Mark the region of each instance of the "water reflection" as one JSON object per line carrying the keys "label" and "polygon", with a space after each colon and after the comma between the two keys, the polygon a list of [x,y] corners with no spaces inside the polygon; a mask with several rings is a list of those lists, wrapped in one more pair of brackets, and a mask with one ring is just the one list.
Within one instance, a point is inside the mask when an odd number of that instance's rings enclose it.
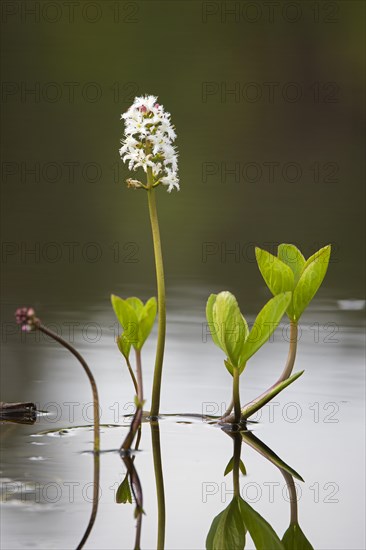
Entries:
{"label": "water reflection", "polygon": [[[77,547],[77,550],[79,550],[83,548],[93,528],[96,518],[98,509],[98,505],[100,496],[100,454],[98,449],[98,452],[93,452],[93,490],[92,505],[92,509],[89,521],[87,527],[83,536],[80,542]],[[94,439],[94,447],[96,447],[97,443]]]}
{"label": "water reflection", "polygon": [[[232,471],[233,483],[233,498],[227,508],[214,518],[206,540],[206,550],[244,550],[246,542],[246,534],[249,533],[257,549],[269,548],[281,550],[298,548],[298,543],[302,543],[304,549],[312,549],[299,527],[297,517],[297,496],[293,478],[302,479],[295,471],[281,460],[277,455],[250,432],[242,431],[238,432],[226,432],[233,440],[234,453],[225,470],[225,476]],[[240,472],[246,476],[246,470],[241,458],[242,442],[246,443],[279,468],[285,478],[290,496],[291,516],[290,527],[286,532],[282,542],[270,524],[243,499],[240,493]]]}
{"label": "water reflection", "polygon": [[[257,549],[292,550],[297,547],[306,550],[313,550],[312,546],[300,528],[298,517],[298,499],[294,479],[303,481],[302,477],[254,434],[250,431],[236,431],[221,429],[222,433],[232,439],[233,447],[233,454],[224,471],[225,476],[231,473],[232,477],[233,497],[228,506],[214,518],[206,538],[206,550],[243,550],[246,545],[248,533]],[[267,520],[263,517],[242,497],[240,487],[240,476],[246,476],[247,472],[242,457],[242,447],[243,443],[253,449],[277,468],[285,479],[290,507],[290,525],[281,539]],[[134,550],[140,550],[141,546],[142,522],[144,511],[143,489],[136,465],[141,437],[141,426],[134,450],[126,451],[120,450],[121,458],[126,469],[126,473],[116,492],[116,504],[125,504],[135,502],[134,516],[136,523]],[[157,518],[157,550],[164,550],[165,546],[166,511],[162,455],[161,450],[159,421],[150,421],[153,460],[158,511]],[[94,458],[93,495],[92,513],[84,535],[77,548],[83,548],[93,528],[97,514],[99,497],[100,453],[93,453]]]}

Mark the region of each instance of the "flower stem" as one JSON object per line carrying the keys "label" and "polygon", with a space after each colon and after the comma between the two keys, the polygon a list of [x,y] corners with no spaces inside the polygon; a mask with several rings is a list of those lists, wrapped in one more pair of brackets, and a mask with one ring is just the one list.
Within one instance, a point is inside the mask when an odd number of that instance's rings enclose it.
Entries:
{"label": "flower stem", "polygon": [[100,448],[100,430],[99,407],[99,400],[97,388],[95,380],[93,375],[89,367],[84,359],[76,349],[70,344],[57,334],[50,330],[40,323],[36,324],[36,328],[42,332],[55,340],[72,353],[78,360],[82,366],[87,375],[89,379],[92,390],[93,398],[94,424],[94,452],[99,454]]}
{"label": "flower stem", "polygon": [[153,418],[159,416],[160,399],[161,383],[163,362],[165,342],[166,323],[165,287],[163,261],[159,227],[156,204],[155,190],[153,188],[153,175],[150,167],[147,172],[148,184],[148,202],[153,241],[155,259],[158,300],[158,338],[156,354],[152,394],[152,401],[150,414]]}
{"label": "flower stem", "polygon": [[239,384],[239,377],[240,379],[239,369],[234,367],[233,370],[233,391],[234,413],[234,423],[240,423],[241,411],[240,403]]}

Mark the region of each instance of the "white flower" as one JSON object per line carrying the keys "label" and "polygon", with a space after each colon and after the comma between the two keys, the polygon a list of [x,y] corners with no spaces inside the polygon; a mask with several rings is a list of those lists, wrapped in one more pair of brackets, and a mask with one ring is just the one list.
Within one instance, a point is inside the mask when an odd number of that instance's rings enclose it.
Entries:
{"label": "white flower", "polygon": [[119,151],[123,162],[128,162],[129,169],[135,171],[141,167],[146,172],[150,167],[154,178],[154,185],[161,183],[168,187],[168,192],[175,188],[179,191],[178,164],[177,160],[178,156],[176,149],[173,145],[176,135],[174,128],[170,120],[171,114],[164,111],[164,107],[158,104],[156,96],[136,97],[133,104],[121,117],[125,123],[124,137],[121,141],[122,145]]}

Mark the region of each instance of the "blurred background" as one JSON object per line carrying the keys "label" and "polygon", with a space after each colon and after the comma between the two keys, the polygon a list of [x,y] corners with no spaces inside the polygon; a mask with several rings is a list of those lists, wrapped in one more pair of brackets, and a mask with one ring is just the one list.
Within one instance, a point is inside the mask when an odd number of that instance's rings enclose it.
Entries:
{"label": "blurred background", "polygon": [[[222,413],[230,396],[230,380],[219,352],[206,336],[205,305],[209,293],[227,289],[234,292],[250,322],[269,296],[254,259],[255,245],[275,253],[278,242],[296,243],[307,257],[326,244],[332,243],[331,263],[322,287],[303,318],[296,370],[307,369],[302,379],[278,398],[275,419],[261,418],[262,438],[307,480],[301,507],[301,524],[315,549],[364,548],[363,518],[364,398],[364,185],[365,3],[358,1],[221,1],[5,0],[1,3],[2,124],[1,201],[2,216],[1,299],[3,351],[1,401],[32,400],[50,413],[32,427],[4,426],[2,478],[22,484],[69,480],[91,480],[91,456],[80,454],[91,446],[88,430],[71,440],[32,439],[41,430],[91,423],[84,410],[91,393],[82,371],[66,353],[38,334],[21,335],[13,316],[16,306],[33,305],[44,322],[78,347],[90,364],[98,382],[103,410],[102,423],[120,423],[123,414],[130,414],[133,389],[114,342],[116,327],[109,294],[138,295],[144,300],[155,294],[155,268],[145,192],[127,190],[125,180],[131,175],[118,157],[123,127],[120,117],[137,95],[156,94],[176,125],[181,191],[169,193],[159,187],[157,197],[167,281],[168,330],[162,393],[162,412],[203,412],[207,403],[214,414]],[[162,448],[168,507],[174,507],[167,523],[167,548],[202,548],[211,520],[224,507],[218,499],[206,507],[201,500],[201,483],[220,477],[232,450],[221,442],[223,434],[201,424],[190,426],[162,421]],[[74,548],[91,506],[80,493],[72,505],[64,491],[61,501],[38,508],[5,506],[3,548],[20,550],[36,543],[39,548]],[[102,455],[104,500],[89,548],[130,548],[133,529],[131,509],[116,507],[110,491],[120,478],[121,463],[118,454]],[[243,400],[251,399],[272,383],[287,353],[288,340],[285,318],[272,343],[263,348],[242,381]],[[145,424],[138,464],[142,466],[147,512],[143,545],[150,548],[155,537],[155,499],[149,436]],[[281,534],[287,527],[288,503],[260,501],[256,507]],[[144,383],[149,404],[157,332],[144,347]],[[102,449],[117,449],[124,427],[102,432]],[[269,477],[257,459],[248,465],[254,480]],[[286,418],[284,412],[290,403],[301,411],[301,421]],[[190,513],[201,519],[187,529],[181,518]],[[311,497],[314,486],[320,488],[320,503]],[[329,500],[329,487],[336,487],[336,500]],[[121,533],[122,518],[131,527]]]}
{"label": "blurred background", "polygon": [[26,303],[51,305],[109,299],[109,293],[133,284],[147,294],[154,292],[154,268],[146,198],[142,192],[127,191],[124,181],[131,175],[119,159],[118,151],[123,131],[121,116],[138,94],[157,94],[177,127],[181,192],[170,194],[159,188],[158,204],[168,285],[184,295],[199,287],[205,289],[201,307],[208,292],[223,288],[233,289],[252,310],[255,302],[262,302],[263,284],[254,260],[254,245],[275,251],[277,242],[294,242],[308,256],[325,244],[333,243],[332,265],[320,295],[337,299],[361,299],[364,285],[364,256],[361,250],[364,208],[364,4],[360,2],[281,2],[121,1],[82,2],[77,3],[14,1],[2,2],[2,305]]}

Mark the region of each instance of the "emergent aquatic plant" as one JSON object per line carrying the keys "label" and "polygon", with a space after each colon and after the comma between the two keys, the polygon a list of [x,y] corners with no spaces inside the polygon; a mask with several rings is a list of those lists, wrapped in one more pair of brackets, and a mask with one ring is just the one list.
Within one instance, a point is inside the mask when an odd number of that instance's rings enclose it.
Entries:
{"label": "emergent aquatic plant", "polygon": [[256,318],[250,331],[248,325],[239,308],[236,298],[227,290],[217,295],[213,294],[209,297],[206,308],[207,321],[214,343],[226,354],[227,358],[224,362],[227,369],[233,377],[233,396],[234,416],[232,422],[239,423],[241,419],[241,412],[239,388],[239,378],[246,366],[247,362],[270,337],[276,328],[288,307],[291,300],[291,292],[286,292],[278,295],[268,301]]}
{"label": "emergent aquatic plant", "polygon": [[[122,446],[123,450],[128,450],[131,446],[134,438],[140,425],[142,417],[142,409],[144,401],[141,353],[142,348],[152,329],[156,317],[157,309],[156,299],[152,297],[144,304],[139,298],[131,297],[124,300],[118,296],[112,295],[111,300],[115,314],[123,329],[122,333],[117,339],[117,344],[125,360],[136,391],[136,412],[132,421],[129,433]],[[135,349],[136,367],[136,379],[129,359],[131,347]]]}
{"label": "emergent aquatic plant", "polygon": [[141,167],[145,173],[146,182],[130,178],[126,181],[129,188],[147,190],[150,219],[152,232],[156,269],[158,304],[158,338],[154,374],[151,409],[150,413],[152,417],[157,417],[159,413],[161,383],[166,329],[165,283],[161,243],[156,204],[155,189],[161,184],[168,187],[168,192],[175,188],[179,190],[177,154],[173,144],[176,134],[170,120],[170,114],[164,110],[163,106],[158,104],[156,96],[135,97],[133,105],[122,116],[125,122],[125,130],[120,153],[122,160],[128,163],[129,169],[135,171]]}
{"label": "emergent aquatic plant", "polygon": [[318,290],[326,274],[330,258],[331,250],[331,245],[323,247],[306,260],[298,248],[291,244],[279,244],[277,257],[262,249],[256,248],[256,259],[261,273],[272,294],[276,295],[286,292],[291,292],[291,299],[286,312],[290,320],[290,345],[286,364],[278,380],[265,392],[244,407],[242,413],[246,418],[258,410],[276,394],[278,389],[282,390],[296,375],[291,376],[296,358],[298,335],[298,321]]}

